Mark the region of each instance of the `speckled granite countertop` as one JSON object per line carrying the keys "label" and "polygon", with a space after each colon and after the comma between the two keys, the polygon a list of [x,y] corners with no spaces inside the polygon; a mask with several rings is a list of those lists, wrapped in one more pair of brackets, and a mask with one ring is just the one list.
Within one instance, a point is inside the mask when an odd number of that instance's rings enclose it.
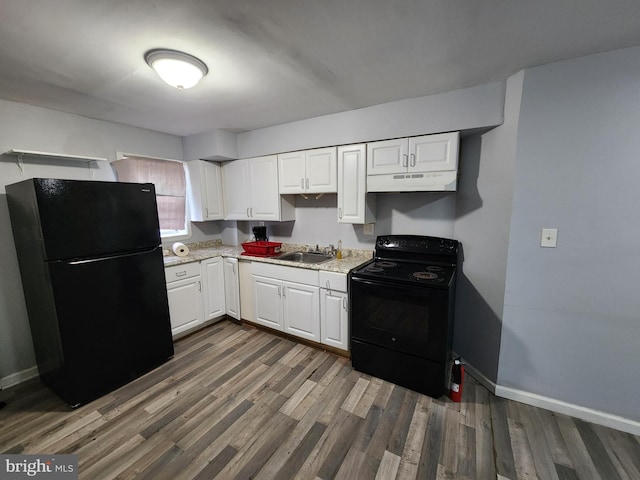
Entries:
{"label": "speckled granite countertop", "polygon": [[[199,243],[187,244],[190,253],[184,257],[178,257],[169,251],[165,251],[164,262],[165,267],[187,263],[196,262],[217,256],[238,258],[243,260],[269,263],[308,269],[330,271],[340,273],[347,273],[353,268],[371,259],[373,255],[373,251],[361,250],[343,250],[343,259],[335,259],[318,264],[306,264],[295,262],[279,260],[275,258],[257,257],[242,255],[243,250],[242,246],[223,245],[219,240]],[[282,243],[282,253],[295,251],[306,250],[304,245]]]}

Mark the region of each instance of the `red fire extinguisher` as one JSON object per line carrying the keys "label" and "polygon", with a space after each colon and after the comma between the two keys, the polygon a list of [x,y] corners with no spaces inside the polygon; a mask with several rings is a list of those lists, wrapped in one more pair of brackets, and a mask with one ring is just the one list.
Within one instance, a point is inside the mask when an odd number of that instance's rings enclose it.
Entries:
{"label": "red fire extinguisher", "polygon": [[461,402],[464,378],[464,367],[460,359],[456,359],[452,367],[452,373],[450,389],[449,395],[450,399],[454,402]]}

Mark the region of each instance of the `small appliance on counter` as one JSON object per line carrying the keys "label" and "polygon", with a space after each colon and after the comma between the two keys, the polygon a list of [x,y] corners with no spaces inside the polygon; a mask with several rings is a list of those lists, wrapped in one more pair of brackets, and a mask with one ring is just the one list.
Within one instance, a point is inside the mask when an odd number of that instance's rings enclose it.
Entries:
{"label": "small appliance on counter", "polygon": [[268,239],[266,231],[266,226],[254,226],[252,230],[253,232],[255,242],[256,241],[264,241],[264,242],[268,241]]}

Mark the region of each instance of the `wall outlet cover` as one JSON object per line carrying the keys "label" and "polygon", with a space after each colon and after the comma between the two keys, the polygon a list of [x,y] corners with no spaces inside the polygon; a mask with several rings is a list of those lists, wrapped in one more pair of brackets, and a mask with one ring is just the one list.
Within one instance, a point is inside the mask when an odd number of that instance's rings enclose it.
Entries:
{"label": "wall outlet cover", "polygon": [[557,244],[558,229],[548,228],[543,228],[541,235],[541,242],[540,246],[548,248],[555,248]]}
{"label": "wall outlet cover", "polygon": [[372,223],[370,224],[365,224],[363,230],[364,235],[374,235],[374,225],[376,225]]}

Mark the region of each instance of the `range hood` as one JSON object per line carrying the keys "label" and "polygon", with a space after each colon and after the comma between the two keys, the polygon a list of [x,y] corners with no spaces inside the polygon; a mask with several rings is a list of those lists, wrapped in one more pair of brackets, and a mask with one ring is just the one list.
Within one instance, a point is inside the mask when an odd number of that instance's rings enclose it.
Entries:
{"label": "range hood", "polygon": [[456,191],[459,142],[459,132],[404,138],[371,143],[367,144],[367,192],[405,192],[428,191]]}

